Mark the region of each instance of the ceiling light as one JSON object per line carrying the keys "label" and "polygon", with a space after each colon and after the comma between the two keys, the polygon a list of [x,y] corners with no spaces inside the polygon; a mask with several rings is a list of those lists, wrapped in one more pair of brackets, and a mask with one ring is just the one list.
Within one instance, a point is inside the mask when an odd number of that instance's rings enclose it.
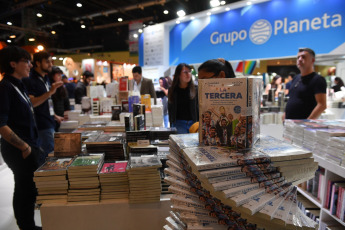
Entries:
{"label": "ceiling light", "polygon": [[220,4],[219,0],[211,0],[210,2],[210,6],[213,8],[214,7],[218,7]]}
{"label": "ceiling light", "polygon": [[29,38],[28,41],[35,41],[35,38]]}
{"label": "ceiling light", "polygon": [[81,3],[77,3],[76,6],[78,7],[82,7],[82,4]]}
{"label": "ceiling light", "polygon": [[7,25],[12,25],[12,22],[7,22]]}
{"label": "ceiling light", "polygon": [[178,12],[177,10],[177,15],[180,17],[182,17],[186,15],[185,11],[181,10],[179,10]]}
{"label": "ceiling light", "polygon": [[58,59],[61,61],[64,59],[61,57]]}
{"label": "ceiling light", "polygon": [[81,29],[82,27],[83,29],[87,27],[85,25],[81,25]]}
{"label": "ceiling light", "polygon": [[248,7],[250,5],[252,5],[252,3],[253,2],[249,1],[247,3]]}
{"label": "ceiling light", "polygon": [[228,7],[225,8],[226,11],[230,11],[230,8]]}
{"label": "ceiling light", "polygon": [[144,31],[142,29],[138,29],[138,32],[141,33]]}
{"label": "ceiling light", "polygon": [[138,34],[134,33],[136,34],[133,34],[134,39],[135,38],[138,38]]}
{"label": "ceiling light", "polygon": [[177,19],[176,24],[180,24],[180,21],[178,20]]}
{"label": "ceiling light", "polygon": [[38,45],[37,48],[40,52],[41,51],[45,49],[44,48],[42,45]]}
{"label": "ceiling light", "polygon": [[211,14],[211,12],[207,12],[207,15],[210,16]]}
{"label": "ceiling light", "polygon": [[9,43],[13,42],[11,40],[7,40],[8,44]]}
{"label": "ceiling light", "polygon": [[164,10],[163,12],[164,14],[168,14],[170,12],[168,10]]}
{"label": "ceiling light", "polygon": [[56,60],[58,58],[54,56],[53,58],[52,56],[52,60]]}
{"label": "ceiling light", "polygon": [[118,21],[121,22],[124,20],[122,18],[118,18]]}
{"label": "ceiling light", "polygon": [[194,20],[196,18],[193,16],[192,15],[191,20]]}
{"label": "ceiling light", "polygon": [[10,35],[12,36],[8,36],[13,39],[16,38],[16,35]]}
{"label": "ceiling light", "polygon": [[36,15],[37,17],[41,17],[44,16],[40,13],[37,13]]}
{"label": "ceiling light", "polygon": [[56,31],[51,31],[52,34],[56,34]]}
{"label": "ceiling light", "polygon": [[227,3],[225,1],[221,1],[220,4],[221,5],[225,5]]}

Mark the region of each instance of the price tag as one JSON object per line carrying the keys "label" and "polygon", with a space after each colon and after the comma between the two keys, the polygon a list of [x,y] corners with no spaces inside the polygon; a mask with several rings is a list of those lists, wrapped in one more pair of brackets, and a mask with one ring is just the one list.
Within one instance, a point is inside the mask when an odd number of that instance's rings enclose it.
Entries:
{"label": "price tag", "polygon": [[150,141],[148,140],[138,140],[137,142],[137,146],[145,146],[150,145]]}

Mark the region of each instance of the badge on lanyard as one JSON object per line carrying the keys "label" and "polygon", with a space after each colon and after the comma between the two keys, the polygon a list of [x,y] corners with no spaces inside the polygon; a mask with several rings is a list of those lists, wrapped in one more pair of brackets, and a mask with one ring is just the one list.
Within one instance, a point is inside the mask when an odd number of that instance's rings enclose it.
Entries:
{"label": "badge on lanyard", "polygon": [[[50,115],[53,116],[55,115],[53,104],[53,102],[51,98],[48,99],[49,109]],[[42,77],[39,77],[39,78],[44,84],[46,88],[47,92],[49,92],[49,87],[47,83],[46,83]]]}

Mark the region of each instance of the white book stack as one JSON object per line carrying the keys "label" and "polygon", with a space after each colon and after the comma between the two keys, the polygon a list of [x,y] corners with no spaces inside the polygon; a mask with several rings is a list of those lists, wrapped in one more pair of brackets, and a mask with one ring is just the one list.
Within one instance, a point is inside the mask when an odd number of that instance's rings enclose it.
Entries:
{"label": "white book stack", "polygon": [[159,105],[153,105],[151,106],[152,114],[152,126],[155,127],[162,127],[163,125],[163,106]]}

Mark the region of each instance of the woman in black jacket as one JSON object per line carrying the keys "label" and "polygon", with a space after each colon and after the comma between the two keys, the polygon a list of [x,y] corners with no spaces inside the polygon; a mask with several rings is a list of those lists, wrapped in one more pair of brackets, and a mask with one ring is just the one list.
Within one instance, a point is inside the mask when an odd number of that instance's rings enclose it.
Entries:
{"label": "woman in black jacket", "polygon": [[169,119],[171,127],[176,127],[179,134],[189,133],[189,129],[191,125],[195,122],[199,120],[198,101],[198,91],[196,86],[194,85],[191,73],[191,67],[185,63],[181,63],[176,67],[173,81],[168,93],[168,103]]}

